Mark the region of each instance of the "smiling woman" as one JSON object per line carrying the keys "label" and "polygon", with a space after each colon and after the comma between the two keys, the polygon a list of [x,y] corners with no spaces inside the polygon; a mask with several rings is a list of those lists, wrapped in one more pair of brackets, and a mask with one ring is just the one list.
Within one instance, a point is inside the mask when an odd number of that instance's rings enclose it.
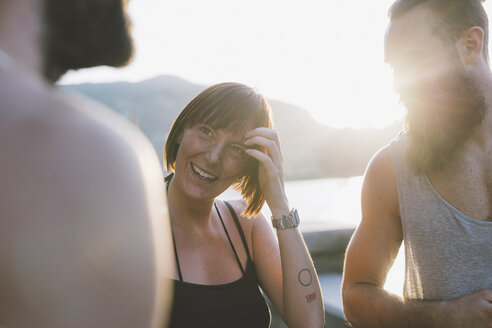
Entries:
{"label": "smiling woman", "polygon": [[[187,104],[172,126],[165,148],[165,164],[172,174],[166,178],[169,208],[177,269],[173,277],[175,285],[174,303],[170,327],[268,327],[270,323],[269,309],[258,287],[261,287],[289,327],[323,327],[324,315],[319,282],[310,257],[298,228],[299,220],[296,209],[289,210],[284,188],[280,142],[276,131],[272,129],[270,108],[264,97],[251,88],[239,83],[222,83],[208,88]],[[233,184],[241,192],[243,200],[227,202],[215,199]],[[260,213],[265,200],[273,213],[272,224],[277,229],[278,241],[265,217]]]}
{"label": "smiling woman", "polygon": [[[244,136],[247,131],[257,127],[272,128],[271,114],[269,106],[265,99],[250,88],[237,83],[223,83],[211,87],[204,91],[186,106],[175,121],[169,134],[166,144],[164,161],[168,171],[178,172],[182,170],[184,174],[191,169],[202,178],[206,176],[214,178],[204,178],[209,182],[221,182],[213,184],[220,190],[219,194],[234,184],[248,202],[248,206],[245,211],[245,215],[257,215],[265,201],[258,184],[258,164],[245,154]],[[205,151],[209,169],[215,171],[215,166],[220,162],[225,170],[220,177],[212,174],[208,174],[203,170],[208,165],[204,163],[186,161],[187,154],[178,152],[179,148],[194,150],[196,148],[198,153]],[[191,147],[179,147],[183,143],[189,143]],[[225,148],[224,154],[219,154],[221,147]],[[221,140],[223,144],[216,145],[216,140]]]}

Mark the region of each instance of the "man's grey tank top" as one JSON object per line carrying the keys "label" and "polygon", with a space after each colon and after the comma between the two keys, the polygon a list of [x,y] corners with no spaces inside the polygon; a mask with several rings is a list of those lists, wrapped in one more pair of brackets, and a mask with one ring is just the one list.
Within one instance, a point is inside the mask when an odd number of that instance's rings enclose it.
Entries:
{"label": "man's grey tank top", "polygon": [[442,198],[425,175],[418,175],[409,167],[404,150],[405,135],[401,133],[398,138],[391,143],[390,150],[397,184],[405,250],[406,265],[404,288],[404,299],[409,300],[448,300],[472,293],[484,289],[492,289],[492,222],[483,221],[467,216]]}

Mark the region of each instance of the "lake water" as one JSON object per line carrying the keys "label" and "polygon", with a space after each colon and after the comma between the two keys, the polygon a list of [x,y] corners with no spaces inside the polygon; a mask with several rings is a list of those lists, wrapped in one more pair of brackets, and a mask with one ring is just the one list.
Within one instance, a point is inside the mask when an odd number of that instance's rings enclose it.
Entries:
{"label": "lake water", "polygon": [[[300,227],[301,231],[308,231],[326,229],[332,229],[355,228],[359,223],[361,218],[360,199],[361,188],[363,180],[362,176],[345,178],[332,178],[292,181],[288,181],[285,186],[288,199],[291,207],[295,207],[298,211],[301,222]],[[385,285],[385,289],[401,296],[404,277],[404,253],[402,247],[393,266],[388,275],[387,280]],[[233,190],[228,190],[218,198],[231,199],[240,198],[240,194]],[[271,213],[266,205],[262,211],[267,217],[271,217]]]}
{"label": "lake water", "polygon": [[[300,229],[304,231],[324,229],[329,229],[352,228],[357,226],[360,221],[361,214],[360,207],[360,194],[363,177],[361,176],[346,178],[335,178],[289,181],[285,183],[286,193],[291,206],[297,208],[301,221]],[[239,198],[241,195],[233,190],[227,190],[224,194],[219,197],[224,199]],[[268,217],[272,216],[268,206],[264,206],[263,213]]]}

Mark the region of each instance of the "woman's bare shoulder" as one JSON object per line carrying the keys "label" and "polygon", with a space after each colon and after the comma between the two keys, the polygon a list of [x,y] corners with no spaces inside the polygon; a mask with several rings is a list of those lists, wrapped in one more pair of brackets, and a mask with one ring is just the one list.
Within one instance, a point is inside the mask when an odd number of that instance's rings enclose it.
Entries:
{"label": "woman's bare shoulder", "polygon": [[243,215],[244,210],[246,209],[248,204],[247,204],[245,200],[241,199],[236,199],[234,200],[227,200],[227,204],[228,202],[234,210],[242,226],[244,226],[243,225],[247,227],[252,228],[254,224],[258,223],[261,220],[265,220],[265,215],[261,212],[255,216],[250,217]]}

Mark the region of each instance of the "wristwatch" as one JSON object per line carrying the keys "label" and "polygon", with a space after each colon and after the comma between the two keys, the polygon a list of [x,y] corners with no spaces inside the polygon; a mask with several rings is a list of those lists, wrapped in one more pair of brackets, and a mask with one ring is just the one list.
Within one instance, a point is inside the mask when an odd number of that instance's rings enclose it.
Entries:
{"label": "wristwatch", "polygon": [[279,229],[283,229],[294,228],[298,226],[300,222],[298,214],[296,209],[294,207],[290,212],[288,216],[284,215],[283,214],[282,218],[276,219],[272,216],[272,224],[274,228]]}

